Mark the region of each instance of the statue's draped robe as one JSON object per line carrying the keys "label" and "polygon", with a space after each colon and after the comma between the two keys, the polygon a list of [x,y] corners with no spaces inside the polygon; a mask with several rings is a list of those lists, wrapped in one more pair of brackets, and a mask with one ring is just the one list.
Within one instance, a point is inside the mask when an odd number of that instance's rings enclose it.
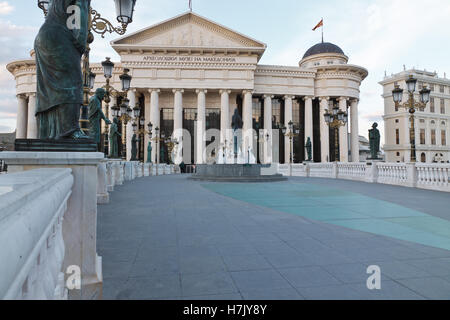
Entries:
{"label": "statue's draped robe", "polygon": [[369,130],[369,135],[370,145],[371,157],[375,159],[377,157],[380,150],[380,134],[379,130],[375,128],[376,129],[373,129]]}
{"label": "statue's draped robe", "polygon": [[[79,123],[80,106],[83,102],[83,85],[81,67],[81,58],[86,48],[87,38],[87,22],[90,0],[57,0],[50,7],[48,15],[35,40],[37,89],[36,115],[39,123],[39,137],[43,139],[50,138],[62,138],[69,137],[75,132],[80,130]],[[67,26],[67,22],[71,14],[65,13],[70,5],[78,5],[81,13],[81,29],[70,30]]]}
{"label": "statue's draped robe", "polygon": [[101,122],[102,118],[106,123],[108,121],[102,110],[101,103],[100,99],[95,95],[90,99],[89,106],[89,132],[90,138],[94,140],[97,144],[101,142]]}
{"label": "statue's draped robe", "polygon": [[132,138],[132,144],[131,157],[131,161],[136,161],[137,159],[137,142],[138,140],[135,133]]}
{"label": "statue's draped robe", "polygon": [[118,158],[119,154],[118,145],[118,139],[119,135],[117,123],[115,122],[113,122],[110,127],[109,140],[110,138],[110,157],[113,158]]}

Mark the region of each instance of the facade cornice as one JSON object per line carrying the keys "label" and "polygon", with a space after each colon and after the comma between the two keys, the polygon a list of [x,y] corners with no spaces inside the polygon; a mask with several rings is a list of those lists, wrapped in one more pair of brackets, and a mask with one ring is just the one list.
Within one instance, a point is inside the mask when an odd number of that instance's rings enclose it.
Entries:
{"label": "facade cornice", "polygon": [[16,76],[18,72],[34,72],[36,69],[36,64],[35,60],[17,60],[19,61],[14,61],[7,64],[6,68],[9,72],[15,76]]}
{"label": "facade cornice", "polygon": [[316,75],[316,71],[308,69],[296,67],[292,67],[265,65],[257,65],[255,72],[255,74],[262,75],[275,75],[284,76],[303,77],[314,78]]}
{"label": "facade cornice", "polygon": [[232,63],[216,63],[190,62],[186,63],[182,62],[160,62],[138,61],[122,61],[122,65],[132,68],[183,68],[216,69],[234,69],[255,70],[256,68],[255,64]]}

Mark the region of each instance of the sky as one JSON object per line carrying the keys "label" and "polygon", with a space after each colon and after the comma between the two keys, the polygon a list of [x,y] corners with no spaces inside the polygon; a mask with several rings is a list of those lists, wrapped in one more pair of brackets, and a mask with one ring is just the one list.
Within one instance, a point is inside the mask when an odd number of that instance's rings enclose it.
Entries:
{"label": "sky", "polygon": [[[389,75],[403,70],[403,66],[436,72],[442,77],[445,73],[450,74],[450,0],[322,0],[311,1],[297,0],[193,0],[193,10],[200,15],[267,44],[268,48],[260,62],[262,64],[297,66],[299,61],[308,48],[321,41],[320,29],[313,33],[312,29],[323,16],[325,40],[341,47],[349,58],[349,63],[365,67],[370,73],[361,86],[359,121],[360,134],[366,136],[373,122],[378,122],[383,135],[384,126],[382,118],[383,112],[382,87],[377,83],[384,78],[385,71]],[[27,59],[37,33],[44,20],[42,11],[38,8],[36,0],[0,0],[0,132],[11,132],[15,130],[17,103],[14,78],[5,68],[6,64],[14,60]],[[127,28],[130,33],[178,15],[188,10],[189,0],[137,0],[134,22]],[[109,42],[116,39],[118,35],[107,35],[104,40],[98,35],[91,50],[91,61],[98,62],[108,56],[119,62],[119,57],[109,46]],[[92,0],[92,6],[106,18],[115,22],[114,0]]]}

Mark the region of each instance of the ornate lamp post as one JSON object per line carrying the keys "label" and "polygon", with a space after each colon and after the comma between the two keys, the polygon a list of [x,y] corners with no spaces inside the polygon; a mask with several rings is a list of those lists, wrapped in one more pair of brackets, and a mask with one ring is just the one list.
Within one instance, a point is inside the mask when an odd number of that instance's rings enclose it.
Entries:
{"label": "ornate lamp post", "polygon": [[422,90],[419,92],[420,96],[420,102],[415,101],[414,95],[416,90],[417,79],[410,75],[406,82],[407,88],[409,95],[408,101],[402,104],[403,94],[404,90],[399,87],[399,85],[395,85],[395,89],[392,91],[393,97],[394,102],[396,107],[403,107],[409,111],[410,117],[410,135],[411,151],[411,155],[410,159],[411,163],[416,163],[416,154],[415,131],[415,122],[414,117],[416,110],[424,111],[425,108],[430,99],[430,94],[431,90],[424,86]]}
{"label": "ornate lamp post", "polygon": [[330,113],[328,109],[326,111],[324,115],[325,119],[325,121],[329,126],[330,128],[334,129],[335,133],[335,160],[336,162],[340,161],[339,148],[339,128],[346,125],[348,121],[348,113],[343,111],[339,109],[338,105],[335,105]]}
{"label": "ornate lamp post", "polygon": [[[102,87],[105,89],[106,93],[104,100],[106,105],[106,112],[105,114],[106,118],[109,118],[109,104],[111,101],[111,97],[121,97],[124,99],[126,99],[129,89],[130,89],[132,77],[128,73],[130,69],[124,68],[123,72],[119,77],[121,81],[122,91],[116,90],[110,83],[113,74],[114,64],[109,57],[106,57],[106,60],[102,62],[103,73],[106,80],[106,85]],[[108,154],[108,125],[105,125],[104,130],[104,150],[105,154]]]}
{"label": "ornate lamp post", "polygon": [[122,100],[122,103],[120,107],[116,105],[112,107],[111,108],[113,116],[114,117],[118,119],[120,121],[124,123],[125,127],[125,128],[122,133],[122,156],[125,160],[126,158],[126,127],[128,123],[128,122],[132,120],[133,111],[129,106],[129,100],[125,98],[125,99]]}
{"label": "ornate lamp post", "polygon": [[[127,27],[133,20],[134,8],[137,0],[115,0],[116,11],[117,15],[117,20],[121,25],[118,27],[114,27],[113,24],[104,18],[95,10],[91,6],[89,9],[88,34],[86,50],[82,59],[83,65],[82,69],[83,73],[84,100],[81,110],[80,125],[82,130],[87,134],[88,122],[88,110],[90,87],[90,64],[89,59],[90,49],[90,45],[94,40],[93,32],[98,33],[103,39],[107,32],[110,33],[116,33],[123,36],[126,32]],[[55,0],[38,0],[38,7],[42,9],[45,15],[47,15],[52,3]]]}
{"label": "ornate lamp post", "polygon": [[282,133],[287,137],[289,137],[290,143],[290,157],[289,161],[290,167],[290,176],[292,176],[292,164],[294,159],[293,154],[293,138],[300,133],[300,130],[295,128],[295,127],[292,121],[288,122],[289,132],[285,126],[282,127]]}

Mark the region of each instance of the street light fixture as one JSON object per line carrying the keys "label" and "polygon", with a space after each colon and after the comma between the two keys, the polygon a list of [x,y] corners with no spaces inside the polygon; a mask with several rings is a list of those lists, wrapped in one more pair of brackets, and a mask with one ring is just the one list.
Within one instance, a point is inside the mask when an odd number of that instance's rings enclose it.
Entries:
{"label": "street light fixture", "polygon": [[430,96],[431,90],[424,86],[422,90],[420,90],[419,95],[419,100],[417,103],[414,96],[416,89],[417,79],[410,75],[406,82],[407,88],[409,95],[408,101],[402,104],[403,94],[404,90],[400,88],[400,86],[396,84],[394,89],[392,92],[394,101],[396,108],[401,107],[407,109],[410,115],[410,135],[411,151],[411,155],[410,159],[411,163],[416,163],[416,154],[415,131],[415,124],[414,115],[417,111],[415,110],[424,111],[426,106],[430,100]]}
{"label": "street light fixture", "polygon": [[326,123],[328,124],[330,128],[334,129],[335,133],[335,160],[337,163],[340,159],[339,152],[339,128],[346,125],[348,122],[348,113],[344,111],[340,110],[337,104],[336,103],[330,113],[329,109],[325,110],[325,114],[323,115]]}
{"label": "street light fixture", "polygon": [[298,135],[299,135],[300,131],[301,130],[296,129],[293,122],[289,120],[288,127],[287,129],[284,125],[282,128],[282,134],[289,138],[290,146],[290,157],[289,161],[290,169],[290,176],[292,176],[292,172],[293,154],[293,138]]}

